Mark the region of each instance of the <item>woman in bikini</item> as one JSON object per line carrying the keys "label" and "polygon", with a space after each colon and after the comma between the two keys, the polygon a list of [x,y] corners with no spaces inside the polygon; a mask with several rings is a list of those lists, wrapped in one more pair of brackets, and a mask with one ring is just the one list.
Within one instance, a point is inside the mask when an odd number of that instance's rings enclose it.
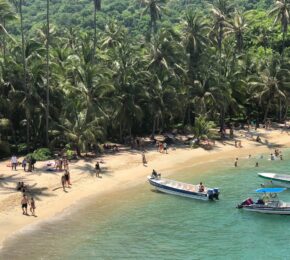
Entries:
{"label": "woman in bikini", "polygon": [[35,208],[36,208],[34,199],[35,198],[31,197],[30,204],[30,210],[33,216],[35,216]]}

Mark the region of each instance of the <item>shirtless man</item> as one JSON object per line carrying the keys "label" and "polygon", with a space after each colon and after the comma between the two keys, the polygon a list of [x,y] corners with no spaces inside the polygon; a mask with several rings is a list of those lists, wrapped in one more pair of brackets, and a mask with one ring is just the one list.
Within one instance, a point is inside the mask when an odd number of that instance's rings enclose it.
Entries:
{"label": "shirtless man", "polygon": [[27,206],[28,208],[29,201],[26,195],[24,194],[23,193],[23,197],[21,201],[21,206],[23,211],[23,215],[28,215],[27,210]]}

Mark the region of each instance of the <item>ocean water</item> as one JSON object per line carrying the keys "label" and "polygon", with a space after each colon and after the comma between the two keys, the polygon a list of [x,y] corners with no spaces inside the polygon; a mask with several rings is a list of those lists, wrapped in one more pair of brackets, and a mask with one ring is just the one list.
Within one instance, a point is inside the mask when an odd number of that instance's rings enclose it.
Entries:
{"label": "ocean water", "polygon": [[[255,158],[239,158],[239,164],[238,168],[233,167],[234,160],[218,161],[212,162],[196,167],[192,166],[175,172],[171,178],[186,182],[197,183],[203,181],[206,186],[221,188],[220,200],[216,202],[204,202],[155,192],[144,179],[144,184],[123,192],[119,192],[99,198],[91,198],[77,205],[73,210],[65,213],[58,219],[44,223],[35,228],[21,232],[7,242],[0,253],[0,259],[170,259],[290,259],[290,216],[279,216],[245,212],[234,207],[249,195],[255,198],[254,191],[264,180],[256,176],[258,172],[275,172],[290,173],[290,150],[283,150],[284,160],[268,161],[266,154],[262,160],[258,154]],[[290,201],[290,191],[286,191],[279,197],[286,201]],[[257,160],[260,164],[259,168],[254,167]]]}

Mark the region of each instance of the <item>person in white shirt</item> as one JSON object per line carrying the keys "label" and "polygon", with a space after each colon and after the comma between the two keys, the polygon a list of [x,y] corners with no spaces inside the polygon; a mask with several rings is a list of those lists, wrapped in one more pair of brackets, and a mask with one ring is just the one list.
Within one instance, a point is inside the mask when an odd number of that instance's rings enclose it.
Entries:
{"label": "person in white shirt", "polygon": [[17,158],[14,154],[11,158],[11,164],[12,170],[15,169],[13,170],[18,170],[16,169],[18,162]]}

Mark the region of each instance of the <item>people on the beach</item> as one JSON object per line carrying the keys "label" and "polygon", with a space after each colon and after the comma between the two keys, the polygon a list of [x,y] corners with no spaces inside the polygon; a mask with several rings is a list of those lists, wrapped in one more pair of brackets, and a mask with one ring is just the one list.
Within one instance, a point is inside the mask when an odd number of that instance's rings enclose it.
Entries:
{"label": "people on the beach", "polygon": [[30,202],[30,212],[31,212],[33,216],[35,216],[35,212],[36,206],[35,205],[35,201],[33,197],[31,197]]}
{"label": "people on the beach", "polygon": [[67,158],[66,155],[63,159],[63,165],[65,170],[68,170],[69,168],[69,163]]}
{"label": "people on the beach", "polygon": [[14,154],[11,158],[11,164],[12,170],[16,170],[15,171],[17,170],[18,160],[16,156]]}
{"label": "people on the beach", "polygon": [[156,149],[158,153],[159,150],[159,141],[156,141]]}
{"label": "people on the beach", "polygon": [[204,186],[202,182],[200,182],[199,187],[199,192],[204,192]]}
{"label": "people on the beach", "polygon": [[161,142],[159,142],[159,152],[162,153],[163,151],[163,143]]}
{"label": "people on the beach", "polygon": [[28,208],[29,201],[26,195],[24,194],[23,193],[23,197],[21,201],[21,206],[23,213],[23,215],[28,215],[27,210],[27,206]]}
{"label": "people on the beach", "polygon": [[238,158],[236,158],[234,164],[235,167],[239,166],[238,165]]}
{"label": "people on the beach", "polygon": [[260,143],[261,141],[261,139],[259,135],[258,135],[256,139],[256,141]]}
{"label": "people on the beach", "polygon": [[28,172],[32,172],[32,160],[33,159],[29,158],[27,160],[28,169],[27,170]]}
{"label": "people on the beach", "polygon": [[259,167],[259,163],[257,162],[256,161],[255,167]]}
{"label": "people on the beach", "polygon": [[283,157],[281,153],[280,156],[280,160],[283,160]]}
{"label": "people on the beach", "polygon": [[26,173],[27,160],[25,157],[22,161],[22,167]]}
{"label": "people on the beach", "polygon": [[26,191],[25,187],[24,182],[18,182],[16,188],[17,191],[20,191],[24,193]]}
{"label": "people on the beach", "polygon": [[66,182],[66,178],[64,174],[61,176],[61,182],[63,189],[63,191],[67,192],[66,191],[65,186]]}
{"label": "people on the beach", "polygon": [[65,184],[66,182],[68,189],[70,185],[71,185],[70,178],[70,172],[67,170],[66,169],[64,174],[65,178]]}
{"label": "people on the beach", "polygon": [[163,144],[163,149],[166,154],[168,153],[167,150],[167,143],[165,141]]}
{"label": "people on the beach", "polygon": [[271,152],[270,157],[271,160],[275,160],[275,158],[273,154]]}
{"label": "people on the beach", "polygon": [[145,155],[144,151],[143,153],[142,151],[142,161],[143,165],[147,165],[147,161]]}
{"label": "people on the beach", "polygon": [[100,174],[101,171],[99,162],[97,161],[95,165],[96,175],[96,177],[100,178],[101,177]]}
{"label": "people on the beach", "polygon": [[151,177],[156,178],[160,178],[161,176],[162,175],[158,173],[153,169],[151,176]]}

